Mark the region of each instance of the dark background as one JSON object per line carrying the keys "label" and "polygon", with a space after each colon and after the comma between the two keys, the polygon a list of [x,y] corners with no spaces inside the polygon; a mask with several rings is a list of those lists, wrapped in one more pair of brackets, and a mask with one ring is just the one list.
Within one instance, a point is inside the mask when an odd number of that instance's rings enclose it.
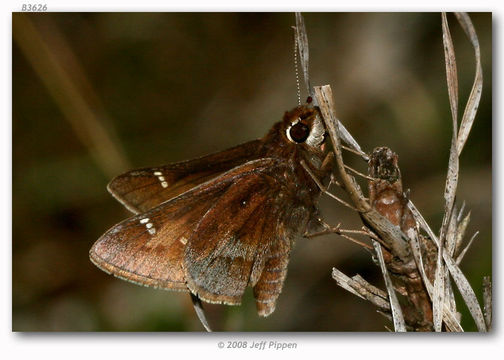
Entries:
{"label": "dark background", "polygon": [[[16,331],[201,331],[187,294],[148,289],[113,278],[97,269],[88,259],[89,248],[106,230],[130,214],[105,191],[108,180],[128,169],[175,162],[213,152],[262,136],[276,120],[297,104],[293,54],[293,13],[110,13],[14,14],[13,19],[13,206],[12,329]],[[444,183],[451,136],[451,118],[446,87],[440,14],[305,13],[310,46],[311,85],[331,84],[339,117],[366,151],[386,144],[399,154],[404,186],[433,229],[438,229],[442,220]],[[216,330],[251,331],[385,331],[384,325],[392,326],[371,305],[339,288],[331,278],[332,266],[351,276],[358,273],[372,283],[382,287],[381,274],[366,251],[336,235],[323,238],[298,241],[290,260],[289,273],[274,314],[266,319],[257,317],[250,288],[245,294],[242,307],[205,306],[211,323]],[[472,214],[467,236],[481,231],[461,266],[481,301],[481,276],[492,274],[492,103],[492,19],[489,13],[470,14],[480,39],[484,80],[483,96],[473,130],[461,158],[458,204],[465,201]],[[473,50],[451,14],[449,18],[457,56],[461,113],[475,74]],[[361,225],[356,214],[325,198],[320,205],[326,221],[357,230]],[[475,330],[468,313],[462,305],[465,330]],[[354,167],[365,172],[365,164],[347,155]]]}

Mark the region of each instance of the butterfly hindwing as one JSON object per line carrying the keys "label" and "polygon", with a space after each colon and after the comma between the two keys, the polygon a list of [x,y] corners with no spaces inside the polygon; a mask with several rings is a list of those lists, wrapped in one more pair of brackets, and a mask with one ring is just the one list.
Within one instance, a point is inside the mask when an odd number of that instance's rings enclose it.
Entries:
{"label": "butterfly hindwing", "polygon": [[[207,212],[188,241],[185,251],[184,272],[188,287],[204,301],[234,305],[240,304],[242,296],[247,286],[253,286],[258,313],[266,317],[274,311],[276,301],[281,291],[287,272],[287,267],[294,239],[300,235],[299,230],[305,227],[310,217],[310,211],[302,206],[291,207],[286,204],[296,203],[295,192],[283,185],[276,177],[286,169],[280,162],[276,167],[244,177],[234,182]],[[224,213],[232,216],[223,217]]]}
{"label": "butterfly hindwing", "polygon": [[[266,215],[273,210],[271,202],[268,198],[272,191],[265,182],[268,178],[264,174],[256,173],[240,179],[233,183],[208,211],[203,218],[188,241],[185,252],[184,269],[186,278],[189,288],[203,300],[208,302],[232,304],[239,304],[243,293],[249,282],[256,259],[264,256],[258,256],[266,251],[268,243],[267,237],[275,235],[264,232],[267,228],[267,222],[272,219]],[[225,218],[222,214],[232,214]]]}

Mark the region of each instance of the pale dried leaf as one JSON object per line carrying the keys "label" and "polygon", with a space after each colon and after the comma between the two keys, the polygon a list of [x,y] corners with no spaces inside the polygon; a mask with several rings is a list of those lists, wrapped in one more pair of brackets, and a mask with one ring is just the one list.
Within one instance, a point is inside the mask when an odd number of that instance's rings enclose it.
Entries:
{"label": "pale dried leaf", "polygon": [[456,259],[456,264],[459,265],[464,257],[466,253],[472,244],[474,240],[479,233],[479,231],[476,231],[469,241],[465,248],[462,250]]}
{"label": "pale dried leaf", "polygon": [[412,253],[414,259],[417,267],[425,285],[426,285],[427,291],[432,301],[432,286],[426,274],[422,254],[421,256],[421,251],[420,242],[418,236],[418,229],[410,229],[407,234],[410,240],[409,243]]}
{"label": "pale dried leaf", "polygon": [[460,320],[460,315],[457,311],[455,298],[452,284],[450,280],[448,268],[447,270],[445,266],[445,306],[448,306],[451,312],[453,312]]}
{"label": "pale dried leaf", "polygon": [[[477,326],[480,331],[484,331],[484,322],[481,321],[482,317],[482,312],[473,290],[472,289],[469,283],[451,256],[443,252],[443,258],[457,286],[463,298],[466,303]],[[439,241],[412,202],[409,200],[408,206],[415,218],[427,232],[434,243],[439,247]]]}
{"label": "pale dried leaf", "polygon": [[[439,241],[434,233],[414,204],[410,200],[408,203],[408,207],[411,211],[416,221],[427,233],[433,243],[439,247]],[[459,322],[458,316],[450,310],[450,305],[445,300],[444,307],[444,314],[443,319],[449,330],[457,332],[464,332]],[[409,236],[413,241],[410,242],[413,254],[418,265],[421,262],[421,254],[418,238]],[[417,266],[421,272],[423,281],[432,300],[434,296],[434,289],[428,278],[423,270],[423,267]]]}
{"label": "pale dried leaf", "polygon": [[301,67],[303,71],[304,78],[308,93],[312,96],[312,91],[310,83],[309,72],[309,52],[308,39],[303,17],[300,12],[296,12],[296,40],[298,45],[298,49],[300,58]]}
{"label": "pale dried leaf", "polygon": [[352,279],[334,267],[332,270],[332,276],[338,285],[339,286],[351,293],[363,299],[365,299],[365,297],[355,290],[349,283],[351,283]]}
{"label": "pale dried leaf", "polygon": [[390,277],[387,270],[383,256],[381,246],[376,240],[372,240],[382,272],[387,290],[389,297],[395,332],[406,332],[406,328],[401,308]]}
{"label": "pale dried leaf", "polygon": [[352,277],[353,280],[359,284],[364,288],[371,293],[376,295],[384,299],[388,300],[388,296],[386,292],[374,286],[365,280],[358,274]]}
{"label": "pale dried leaf", "polygon": [[427,232],[427,234],[433,242],[437,245],[439,244],[437,237],[432,230],[417,208],[416,207],[412,202],[410,199],[408,202],[408,207],[409,209],[412,213],[414,217],[416,222]]}
{"label": "pale dried leaf", "polygon": [[483,79],[480,50],[478,38],[475,30],[468,14],[464,13],[455,13],[457,19],[471,42],[474,49],[476,62],[476,71],[472,89],[467,102],[461,122],[457,142],[457,148],[459,157],[467,140],[475,118],[481,97],[482,91]]}
{"label": "pale dried leaf", "polygon": [[491,329],[492,317],[492,284],[489,276],[485,276],[483,279],[483,297],[484,309],[485,321],[488,331],[492,330]]}
{"label": "pale dried leaf", "polygon": [[366,281],[359,275],[352,276],[352,286],[365,297],[365,298],[384,311],[390,311],[390,304],[388,300],[388,296],[386,292],[382,290],[377,288]]}
{"label": "pale dried leaf", "polygon": [[442,259],[442,255],[444,252],[443,246],[438,249],[438,254],[436,266],[434,285],[432,303],[433,317],[434,331],[441,332],[442,328],[443,311],[445,290],[444,291],[445,276],[444,265]]}
{"label": "pale dried leaf", "polygon": [[[420,244],[418,237],[418,231],[413,233],[409,232],[408,235],[410,239],[410,244],[414,258],[421,275],[424,284],[432,301],[433,295],[433,286],[427,276],[424,269],[423,260],[421,255]],[[450,304],[447,303],[445,298],[445,303],[443,309],[443,320],[447,326],[447,330],[453,332],[463,332],[460,322],[456,315],[456,312],[452,310]]]}
{"label": "pale dried leaf", "polygon": [[350,292],[355,295],[361,298],[369,301],[378,307],[382,311],[390,311],[390,305],[388,299],[387,293],[375,287],[367,282],[361,277],[357,275],[351,278],[347,276],[335,268],[333,268],[332,276],[339,286]]}
{"label": "pale dried leaf", "polygon": [[453,45],[445,13],[442,13],[442,20],[443,40],[448,90],[452,118],[452,124],[453,130],[448,167],[448,171],[446,181],[444,194],[445,202],[444,215],[440,232],[439,239],[443,247],[451,216],[453,209],[458,182],[459,162],[457,148],[457,138],[458,132],[457,128],[458,96],[458,83],[455,56]]}
{"label": "pale dried leaf", "polygon": [[460,314],[456,312],[451,311],[448,304],[445,303],[444,310],[444,316],[443,320],[445,323],[449,332],[465,332],[460,324]]}
{"label": "pale dried leaf", "polygon": [[461,220],[465,209],[466,204],[465,201],[463,201],[462,206],[459,211],[459,213],[457,217],[457,223],[460,223]]}
{"label": "pale dried leaf", "polygon": [[369,159],[369,156],[365,153],[362,150],[360,146],[340,121],[337,118],[338,122],[338,128],[339,134],[342,140],[351,148],[360,154],[362,158],[366,161],[370,160]]}
{"label": "pale dried leaf", "polygon": [[457,214],[457,209],[455,204],[454,206],[451,218],[449,223],[445,241],[445,250],[453,257],[456,246],[457,220],[456,222]]}
{"label": "pale dried leaf", "polygon": [[443,257],[453,279],[471,314],[474,320],[479,331],[486,332],[486,326],[482,311],[475,294],[472,288],[467,279],[455,262],[446,252],[443,252]]}
{"label": "pale dried leaf", "polygon": [[458,114],[458,80],[455,53],[451,36],[446,16],[446,13],[442,13],[442,20],[443,40],[445,59],[447,81],[450,106],[452,116],[452,120],[454,124],[455,129],[457,128]]}
{"label": "pale dried leaf", "polygon": [[[445,243],[445,247],[443,251],[445,251],[452,257],[453,257],[456,245],[457,217],[457,209],[455,204],[454,207],[446,236]],[[449,271],[444,266],[444,303],[448,304],[449,308],[456,313],[456,305],[452,286],[450,280],[449,275]]]}
{"label": "pale dried leaf", "polygon": [[[451,220],[449,223],[448,229],[445,241],[446,243],[444,251],[446,251],[453,258],[456,246],[457,220],[457,209],[455,204],[452,213]],[[445,292],[444,294],[445,300],[444,298],[445,303],[449,306],[452,311],[456,313],[456,305],[452,285],[450,281],[448,268],[447,270],[445,266],[444,271],[444,288]]]}
{"label": "pale dried leaf", "polygon": [[445,202],[444,215],[439,237],[443,244],[447,233],[449,224],[451,217],[455,200],[456,192],[458,183],[459,161],[456,148],[455,141],[452,141],[452,146],[450,150],[450,154],[448,167],[448,171],[446,181],[444,194]]}
{"label": "pale dried leaf", "polygon": [[458,254],[460,249],[461,248],[463,239],[468,225],[470,221],[470,218],[471,212],[468,212],[468,213],[463,220],[459,222],[457,229],[456,238],[456,245],[454,254]]}

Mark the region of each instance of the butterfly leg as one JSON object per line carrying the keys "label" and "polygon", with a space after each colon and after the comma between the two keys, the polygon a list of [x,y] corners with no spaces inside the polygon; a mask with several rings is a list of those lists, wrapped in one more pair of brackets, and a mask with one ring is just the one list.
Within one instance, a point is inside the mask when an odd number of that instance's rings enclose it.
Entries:
{"label": "butterfly leg", "polygon": [[323,185],[320,181],[310,169],[307,165],[304,160],[301,160],[300,163],[306,171],[318,186],[321,192],[327,195],[336,200],[345,206],[355,211],[359,211],[357,209],[348,203],[338,197],[327,190],[327,187]]}
{"label": "butterfly leg", "polygon": [[326,223],[321,217],[315,219],[317,223],[319,228],[322,227],[323,230],[319,231],[313,231],[309,232],[308,229],[303,236],[303,237],[308,238],[312,238],[323,235],[330,234],[336,234],[340,235],[340,224],[334,227]]}
{"label": "butterfly leg", "polygon": [[327,154],[322,162],[321,169],[321,171],[325,173],[329,173],[331,172],[333,167],[334,157],[335,157],[334,152],[331,151],[327,153]]}

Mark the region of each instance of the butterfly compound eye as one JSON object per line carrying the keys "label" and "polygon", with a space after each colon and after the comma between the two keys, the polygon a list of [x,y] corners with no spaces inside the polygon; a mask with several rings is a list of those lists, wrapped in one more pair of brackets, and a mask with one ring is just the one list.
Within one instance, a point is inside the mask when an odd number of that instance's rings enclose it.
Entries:
{"label": "butterfly compound eye", "polygon": [[290,127],[289,132],[290,138],[294,141],[298,143],[301,143],[305,141],[308,137],[310,133],[310,128],[306,125],[300,122],[298,122],[298,123]]}

